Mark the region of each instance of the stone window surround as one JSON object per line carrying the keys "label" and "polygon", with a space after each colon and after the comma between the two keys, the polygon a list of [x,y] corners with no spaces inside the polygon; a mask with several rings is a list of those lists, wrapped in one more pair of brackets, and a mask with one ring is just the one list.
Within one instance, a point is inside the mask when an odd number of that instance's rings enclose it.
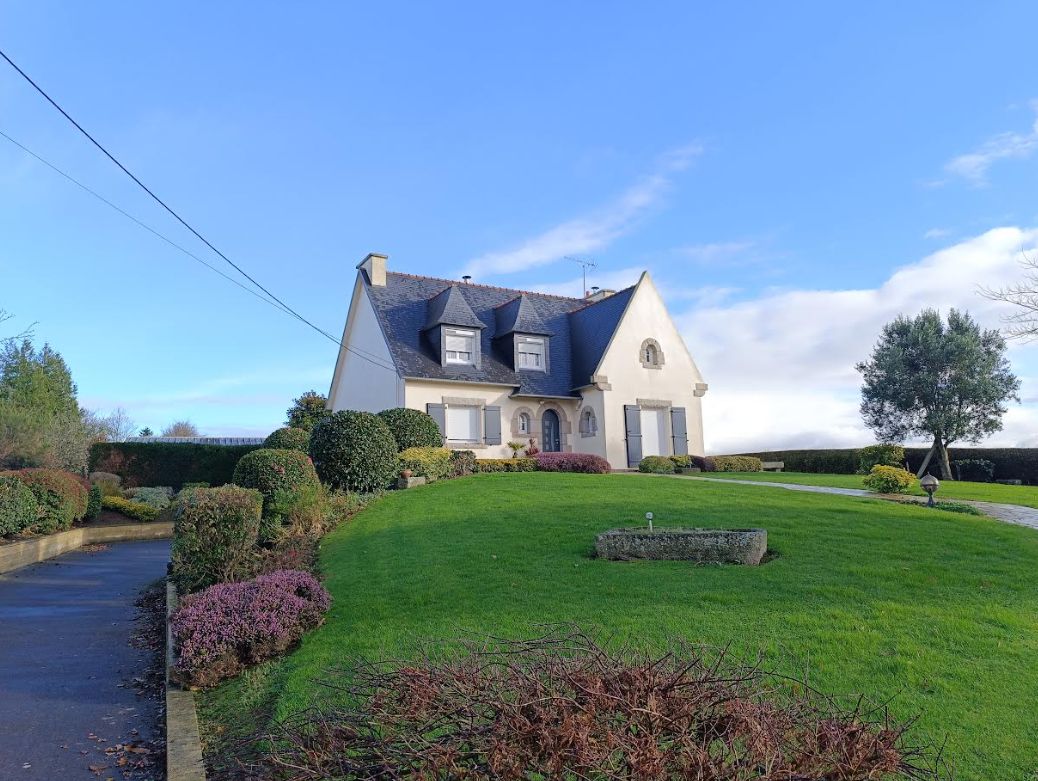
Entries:
{"label": "stone window surround", "polygon": [[480,442],[452,442],[445,439],[445,448],[456,450],[486,450],[489,446],[482,441],[485,434],[484,427],[484,409],[487,405],[487,398],[471,397],[441,396],[441,402],[445,407],[445,417],[446,409],[452,406],[477,407],[482,411],[478,418],[480,430]]}
{"label": "stone window surround", "polygon": [[[655,370],[661,369],[665,362],[663,351],[658,342],[652,338],[647,338],[642,343],[639,349],[639,360],[643,368]],[[647,362],[644,357],[646,349],[651,346],[654,349],[656,357],[656,363]]]}
{"label": "stone window surround", "polygon": [[[514,439],[525,441],[532,437],[539,448],[541,444],[542,414],[544,410],[551,409],[558,415],[560,423],[560,452],[571,452],[570,437],[573,432],[572,423],[561,405],[546,400],[540,402],[535,410],[531,407],[526,405],[520,406],[515,409],[511,417],[511,434]],[[531,420],[531,430],[528,435],[520,434],[518,429],[519,423],[519,414],[524,412],[529,415]]]}
{"label": "stone window surround", "polygon": [[[580,413],[579,424],[580,434],[582,438],[590,438],[597,437],[598,431],[597,415],[593,407],[588,407],[581,409]],[[585,430],[583,423],[585,416],[590,412],[591,422],[590,430]]]}

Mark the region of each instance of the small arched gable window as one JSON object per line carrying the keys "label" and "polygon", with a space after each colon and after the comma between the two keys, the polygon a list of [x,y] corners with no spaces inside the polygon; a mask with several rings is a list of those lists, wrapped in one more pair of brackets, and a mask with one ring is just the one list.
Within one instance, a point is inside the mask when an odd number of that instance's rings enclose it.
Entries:
{"label": "small arched gable window", "polygon": [[581,434],[587,436],[594,436],[597,432],[597,420],[593,409],[587,408],[581,413],[579,428]]}
{"label": "small arched gable window", "polygon": [[663,365],[664,361],[663,353],[658,342],[654,339],[648,338],[641,343],[639,359],[644,368],[658,369]]}
{"label": "small arched gable window", "polygon": [[519,414],[518,419],[518,433],[523,434],[529,434],[531,429],[531,419],[529,414],[524,412]]}

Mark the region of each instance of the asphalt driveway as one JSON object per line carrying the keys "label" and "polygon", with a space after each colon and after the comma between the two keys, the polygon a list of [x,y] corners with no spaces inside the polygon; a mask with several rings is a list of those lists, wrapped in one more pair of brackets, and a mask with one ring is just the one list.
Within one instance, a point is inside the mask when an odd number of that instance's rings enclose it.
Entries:
{"label": "asphalt driveway", "polygon": [[164,576],[169,555],[169,540],[111,543],[105,550],[78,551],[0,576],[0,779],[7,781],[49,781],[124,777],[105,749],[152,739],[158,704],[137,696],[132,682],[146,664],[147,653],[130,645],[129,638],[134,629],[135,602],[142,587]]}

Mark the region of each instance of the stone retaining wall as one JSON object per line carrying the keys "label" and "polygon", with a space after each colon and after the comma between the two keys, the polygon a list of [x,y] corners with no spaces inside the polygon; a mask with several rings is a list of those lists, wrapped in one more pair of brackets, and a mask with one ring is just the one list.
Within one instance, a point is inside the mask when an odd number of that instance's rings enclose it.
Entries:
{"label": "stone retaining wall", "polygon": [[125,541],[172,538],[172,522],[151,522],[110,525],[84,526],[53,534],[0,545],[0,574],[55,557],[88,544]]}

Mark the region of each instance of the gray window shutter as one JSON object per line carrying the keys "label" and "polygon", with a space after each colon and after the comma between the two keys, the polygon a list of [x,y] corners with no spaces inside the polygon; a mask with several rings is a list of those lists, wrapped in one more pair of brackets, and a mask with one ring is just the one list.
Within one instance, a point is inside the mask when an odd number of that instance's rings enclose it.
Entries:
{"label": "gray window shutter", "polygon": [[626,433],[628,467],[637,467],[642,458],[641,427],[640,407],[636,405],[624,405]]}
{"label": "gray window shutter", "polygon": [[435,421],[439,428],[442,440],[446,441],[446,432],[445,427],[446,416],[444,404],[435,404],[429,403],[427,406],[427,412]]}
{"label": "gray window shutter", "polygon": [[500,445],[502,441],[501,420],[501,408],[498,406],[486,406],[484,409],[484,440],[486,445]]}
{"label": "gray window shutter", "polygon": [[671,409],[671,419],[673,454],[678,455],[688,455],[688,447],[686,417],[686,412],[685,408],[675,407]]}

